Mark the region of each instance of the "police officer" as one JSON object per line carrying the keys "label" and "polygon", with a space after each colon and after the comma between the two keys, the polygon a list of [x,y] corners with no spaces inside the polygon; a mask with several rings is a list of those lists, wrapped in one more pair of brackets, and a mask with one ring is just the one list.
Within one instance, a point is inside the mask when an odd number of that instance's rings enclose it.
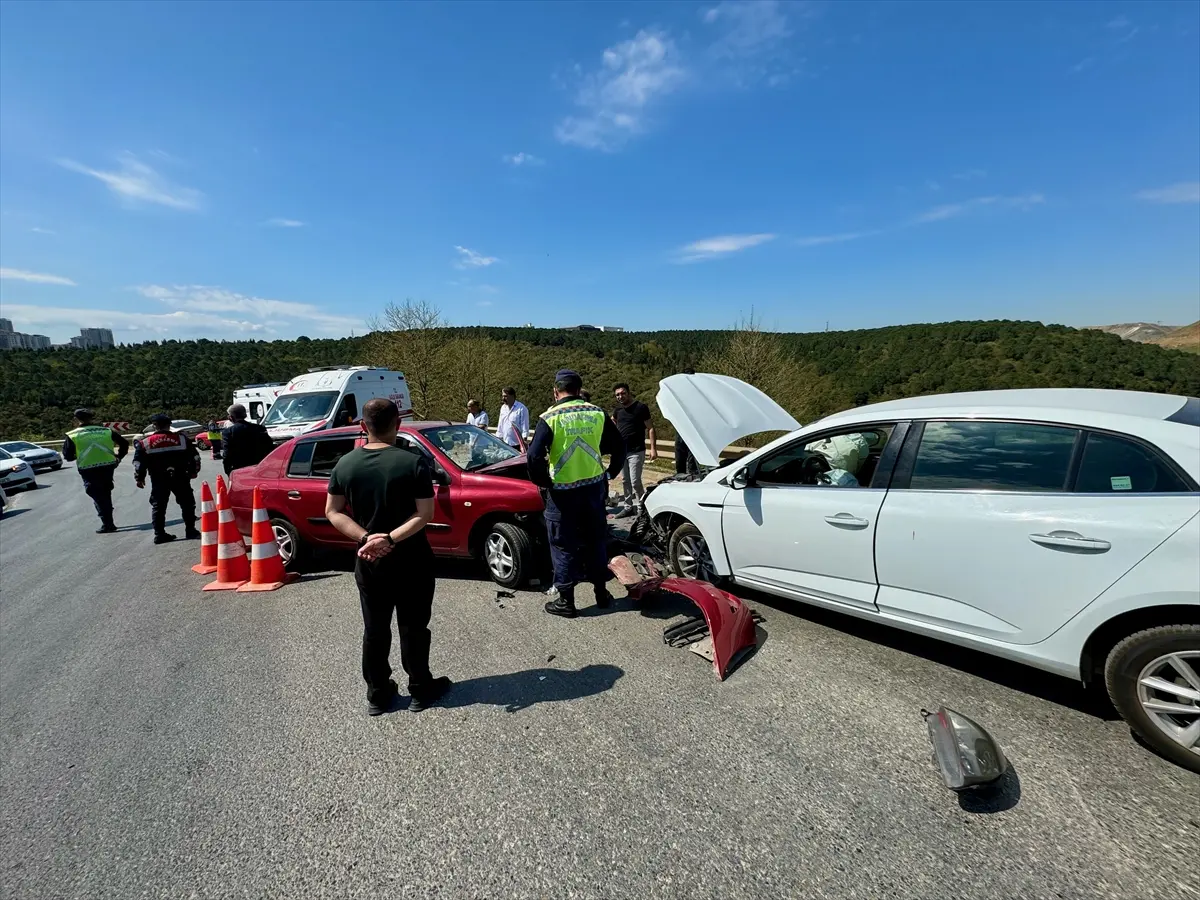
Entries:
{"label": "police officer", "polygon": [[200,473],[201,463],[198,451],[186,434],[171,432],[171,418],[163,412],[150,417],[155,429],[153,433],[135,442],[133,465],[136,484],[139,489],[144,488],[147,473],[151,481],[150,501],[155,545],[175,541],[176,536],[165,531],[166,507],[172,493],[180,508],[185,527],[185,535],[189,540],[201,537],[195,526],[195,497],[190,481]]}
{"label": "police officer", "polygon": [[74,417],[78,427],[67,434],[63,447],[64,460],[75,461],[86,492],[93,502],[102,524],[97,533],[101,534],[115,532],[112,497],[114,472],[118,464],[128,454],[129,442],[110,427],[93,424],[93,412],[89,409],[81,408],[74,411]]}
{"label": "police officer", "polygon": [[[597,607],[608,608],[613,599],[606,586],[608,578],[606,501],[609,481],[623,470],[626,446],[620,432],[602,408],[581,399],[582,379],[575,371],[561,370],[555,375],[554,404],[542,415],[529,448],[528,459],[533,480],[547,489],[545,515],[554,570],[554,585],[558,597],[545,604],[546,612],[569,618],[577,615],[574,594],[576,584],[590,582],[594,588]],[[611,456],[607,471],[601,455]]]}
{"label": "police officer", "polygon": [[222,458],[222,432],[215,420],[210,420],[207,426],[206,432],[206,436],[210,446],[212,459],[217,460]]}

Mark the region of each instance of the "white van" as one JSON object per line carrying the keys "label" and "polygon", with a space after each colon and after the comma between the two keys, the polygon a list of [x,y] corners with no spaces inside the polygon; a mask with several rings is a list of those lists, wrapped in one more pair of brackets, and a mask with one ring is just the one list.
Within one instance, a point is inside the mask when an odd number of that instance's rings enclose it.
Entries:
{"label": "white van", "polygon": [[233,392],[233,402],[244,406],[247,411],[247,420],[254,423],[261,423],[266,414],[274,403],[276,398],[287,386],[287,382],[276,382],[278,383],[248,384]]}
{"label": "white van", "polygon": [[293,378],[279,394],[261,423],[277,444],[302,434],[348,425],[360,419],[362,406],[369,400],[380,397],[392,399],[401,410],[401,419],[407,421],[413,418],[409,390],[404,374],[390,369],[365,366],[330,366],[310,369],[306,374]]}

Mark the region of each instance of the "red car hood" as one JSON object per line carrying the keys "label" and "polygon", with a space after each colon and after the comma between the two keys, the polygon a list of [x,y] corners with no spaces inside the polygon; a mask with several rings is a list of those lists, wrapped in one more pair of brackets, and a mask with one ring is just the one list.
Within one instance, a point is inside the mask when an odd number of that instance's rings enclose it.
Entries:
{"label": "red car hood", "polygon": [[516,474],[512,470],[524,467],[527,475],[527,457],[523,454],[516,457],[473,470],[471,471],[475,474],[501,475],[512,476]]}

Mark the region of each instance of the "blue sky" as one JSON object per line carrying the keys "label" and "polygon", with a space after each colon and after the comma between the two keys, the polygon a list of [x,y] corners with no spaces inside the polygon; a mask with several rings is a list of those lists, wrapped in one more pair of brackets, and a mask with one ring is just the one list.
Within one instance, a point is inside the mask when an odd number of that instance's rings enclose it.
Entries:
{"label": "blue sky", "polygon": [[645,328],[725,328],[752,310],[769,327],[801,331],[968,318],[1022,318],[1079,325],[1144,320],[1183,324],[1200,318],[1200,3],[785,3],[38,3],[9,0],[0,9],[0,302],[16,327],[63,340],[83,325],[109,325],[123,342],[160,337],[266,338],[357,333],[389,301],[413,297],[435,302],[454,324],[596,323]]}

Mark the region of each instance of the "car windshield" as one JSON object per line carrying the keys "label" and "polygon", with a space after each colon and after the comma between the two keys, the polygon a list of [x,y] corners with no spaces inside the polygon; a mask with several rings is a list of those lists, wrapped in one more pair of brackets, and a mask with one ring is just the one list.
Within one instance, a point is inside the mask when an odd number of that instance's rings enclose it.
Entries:
{"label": "car windshield", "polygon": [[13,459],[10,453],[3,449],[0,449],[0,460],[6,460]]}
{"label": "car windshield", "polygon": [[475,426],[463,424],[425,428],[421,431],[430,442],[444,453],[461,469],[471,471],[514,458],[520,455],[516,450],[489,433]]}
{"label": "car windshield", "polygon": [[278,398],[262,422],[263,426],[283,425],[297,423],[314,422],[329,416],[339,395],[337,391],[330,391],[288,395]]}
{"label": "car windshield", "polygon": [[13,441],[0,444],[0,449],[12,453],[39,449],[36,445],[29,442],[21,441]]}
{"label": "car windshield", "polygon": [[180,429],[199,426],[197,425],[199,424],[191,420],[175,420],[171,423],[173,428]]}

